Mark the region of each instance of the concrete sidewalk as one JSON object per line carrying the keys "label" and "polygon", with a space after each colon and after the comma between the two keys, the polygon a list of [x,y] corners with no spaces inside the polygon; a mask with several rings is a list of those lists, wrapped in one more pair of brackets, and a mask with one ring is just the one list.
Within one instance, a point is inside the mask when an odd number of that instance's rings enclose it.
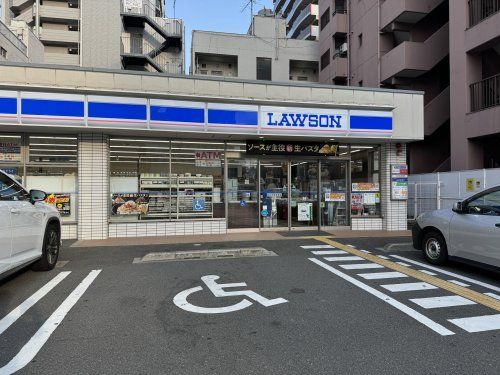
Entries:
{"label": "concrete sidewalk", "polygon": [[363,231],[344,230],[340,231],[303,231],[291,232],[285,231],[281,232],[277,231],[270,231],[231,233],[220,235],[204,235],[182,236],[142,237],[113,238],[102,240],[87,240],[77,241],[70,245],[70,247],[106,247],[149,245],[199,243],[249,241],[273,241],[305,237],[322,236],[327,236],[333,238],[369,238],[398,237],[411,237],[411,231]]}

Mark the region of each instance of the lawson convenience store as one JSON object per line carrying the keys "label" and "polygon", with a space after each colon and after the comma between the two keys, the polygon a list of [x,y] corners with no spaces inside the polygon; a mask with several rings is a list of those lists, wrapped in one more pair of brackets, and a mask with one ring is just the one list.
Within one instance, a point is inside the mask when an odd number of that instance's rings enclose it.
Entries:
{"label": "lawson convenience store", "polygon": [[[322,229],[393,230],[406,229],[406,144],[423,136],[422,93],[309,85],[299,85],[160,76],[168,90],[158,91],[158,82],[147,87],[153,75],[103,71],[101,75],[142,81],[141,90],[116,86],[104,89],[89,78],[93,72],[74,70],[86,79],[85,87],[71,88],[61,82],[56,86],[18,84],[0,88],[0,168],[15,176],[29,188],[41,188],[50,194],[50,203],[57,206],[63,218],[64,238],[97,239],[112,237],[218,234],[233,231],[293,230]],[[185,88],[192,86],[195,90],[187,95]],[[250,85],[261,94],[244,89]],[[214,88],[213,92],[202,89],[206,85]],[[41,75],[48,68],[39,66]],[[239,96],[233,91],[241,86]],[[285,99],[281,91],[289,92]]]}

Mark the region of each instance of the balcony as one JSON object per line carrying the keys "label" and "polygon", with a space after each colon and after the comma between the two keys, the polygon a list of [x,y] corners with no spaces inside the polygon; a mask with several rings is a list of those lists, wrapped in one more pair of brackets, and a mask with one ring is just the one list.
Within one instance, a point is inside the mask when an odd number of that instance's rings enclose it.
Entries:
{"label": "balcony", "polygon": [[346,11],[342,12],[337,11],[333,13],[331,24],[332,35],[334,36],[339,35],[343,35],[347,34],[347,19],[348,19]]}
{"label": "balcony", "polygon": [[79,32],[77,31],[62,30],[42,28],[41,31],[40,40],[43,42],[48,42],[58,44],[75,44],[79,43]]}
{"label": "balcony", "polygon": [[445,0],[385,0],[380,6],[380,24],[381,30],[385,30],[389,31],[392,29],[392,25],[397,23],[414,24],[418,22]]}
{"label": "balcony", "polygon": [[48,64],[61,65],[67,65],[78,66],[80,62],[79,57],[79,55],[75,54],[52,53],[45,53],[44,56],[44,63]]}
{"label": "balcony", "polygon": [[449,54],[449,24],[446,24],[423,42],[403,42],[381,57],[381,80],[384,82],[394,77],[414,78],[419,76],[432,69],[435,65]]}
{"label": "balcony", "polygon": [[40,5],[40,18],[47,21],[70,20],[79,20],[80,16],[80,9],[76,8],[62,7],[46,5]]}
{"label": "balcony", "polygon": [[473,138],[500,134],[500,74],[499,74],[470,85],[470,100],[471,112],[466,115],[466,137]]}
{"label": "balcony", "polygon": [[297,18],[295,22],[288,32],[287,35],[288,38],[297,38],[297,37],[305,27],[312,24],[318,17],[318,5],[310,4],[309,6],[305,7]]}
{"label": "balcony", "polygon": [[429,136],[433,134],[436,130],[448,120],[450,119],[450,88],[449,86],[439,94],[428,103],[425,105],[424,112],[424,130],[425,136]]}
{"label": "balcony", "polygon": [[500,12],[500,0],[469,0],[469,27],[473,27],[494,14]]}
{"label": "balcony", "polygon": [[297,37],[296,39],[301,40],[317,40],[319,35],[319,26],[311,25],[302,30],[302,31]]}
{"label": "balcony", "polygon": [[[494,13],[490,13],[488,17],[484,18],[479,22],[465,30],[465,48],[468,53],[477,53],[483,50],[497,45],[500,41],[500,10]],[[498,5],[500,4],[500,0],[496,0]]]}
{"label": "balcony", "polygon": [[14,12],[18,11],[34,4],[35,2],[35,0],[13,0],[12,3],[11,7]]}
{"label": "balcony", "polygon": [[348,61],[347,57],[343,57],[337,56],[333,58],[332,67],[332,79],[346,78],[348,75]]}
{"label": "balcony", "polygon": [[279,13],[281,11],[286,0],[273,0],[274,5],[274,9],[276,13]]}
{"label": "balcony", "polygon": [[300,14],[301,11],[308,5],[313,1],[311,0],[305,0],[301,1],[296,1],[293,6],[291,10],[288,14],[286,18],[286,24],[288,25],[292,25]]}
{"label": "balcony", "polygon": [[301,2],[301,0],[288,0],[280,1],[278,0],[278,3],[282,3],[283,5],[278,9],[277,7],[275,12],[283,14],[281,15],[286,18],[290,12],[292,8],[295,4],[297,2]]}
{"label": "balcony", "polygon": [[500,74],[494,76],[472,84],[470,86],[471,112],[474,112],[497,106],[500,106]]}

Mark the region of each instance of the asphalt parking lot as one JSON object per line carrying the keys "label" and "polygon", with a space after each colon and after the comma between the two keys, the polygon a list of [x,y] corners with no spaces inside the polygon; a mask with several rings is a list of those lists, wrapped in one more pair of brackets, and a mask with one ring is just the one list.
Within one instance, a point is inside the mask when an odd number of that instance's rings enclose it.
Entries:
{"label": "asphalt parking lot", "polygon": [[[41,374],[328,374],[345,373],[352,374],[497,374],[500,367],[500,311],[496,308],[500,292],[499,275],[454,263],[437,269],[430,268],[410,245],[410,238],[355,239],[341,240],[285,237],[278,241],[267,241],[91,248],[66,247],[61,256],[59,267],[48,273],[23,272],[0,283],[0,373]],[[201,250],[226,250],[212,259],[166,260],[172,252],[193,251],[191,258],[199,256]],[[259,248],[275,254],[268,255],[228,257],[228,250]]]}

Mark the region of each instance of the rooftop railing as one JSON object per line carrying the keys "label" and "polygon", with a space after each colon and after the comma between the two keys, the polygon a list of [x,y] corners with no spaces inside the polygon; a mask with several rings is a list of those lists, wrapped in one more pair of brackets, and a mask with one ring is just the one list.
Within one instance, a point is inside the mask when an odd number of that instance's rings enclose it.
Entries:
{"label": "rooftop railing", "polygon": [[468,0],[469,8],[469,28],[479,23],[490,16],[500,11],[500,0]]}
{"label": "rooftop railing", "polygon": [[500,105],[500,74],[484,79],[478,82],[474,83],[470,85],[471,107],[471,112],[474,112],[493,107]]}
{"label": "rooftop railing", "polygon": [[155,5],[151,3],[147,0],[141,2],[137,5],[130,5],[127,1],[123,0],[121,6],[121,10],[123,14],[139,15],[144,16],[149,18],[153,21],[160,27],[168,34],[172,36],[182,36],[182,21],[179,19],[165,18],[158,14],[158,10]]}

